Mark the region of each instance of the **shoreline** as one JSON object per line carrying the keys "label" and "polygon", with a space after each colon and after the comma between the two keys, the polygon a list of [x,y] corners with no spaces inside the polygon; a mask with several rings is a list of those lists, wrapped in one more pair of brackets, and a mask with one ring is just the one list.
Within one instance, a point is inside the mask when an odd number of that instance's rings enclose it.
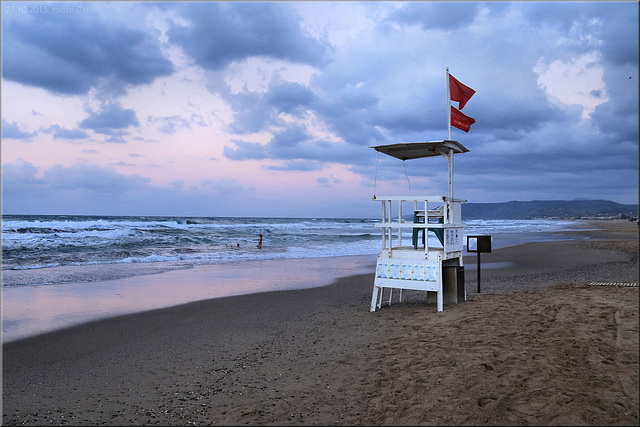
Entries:
{"label": "shoreline", "polygon": [[[100,319],[179,305],[198,300],[281,290],[330,285],[333,281],[352,275],[374,272],[376,254],[329,257],[272,259],[199,265],[173,265],[173,263],[144,266],[144,273],[120,276],[116,271],[114,279],[99,279],[89,282],[72,282],[49,285],[3,286],[2,342],[6,343]],[[496,275],[490,271],[516,266],[513,261],[500,255],[503,249],[517,247],[531,243],[558,242],[589,239],[598,236],[604,229],[607,236],[617,227],[628,232],[630,224],[620,220],[590,221],[577,222],[574,229],[551,232],[533,232],[523,239],[519,233],[503,233],[494,244],[493,253],[482,254],[481,267],[482,283]],[[466,283],[476,282],[476,255],[464,251],[463,260],[467,272]],[[76,277],[75,271],[88,267],[58,267],[69,277]],[[30,271],[11,271],[18,275],[35,273]],[[104,269],[103,265],[91,265],[91,269]],[[127,265],[112,265],[115,269],[131,267]],[[528,263],[526,256],[519,259],[519,263]],[[485,292],[492,290],[482,286]],[[49,301],[57,301],[54,306]]]}
{"label": "shoreline", "polygon": [[[3,287],[2,342],[6,343],[83,323],[115,316],[173,306],[197,300],[277,290],[329,285],[337,279],[354,274],[374,272],[376,254],[332,257],[271,259],[216,264],[192,265],[177,264],[172,262],[147,265],[99,265],[59,267],[34,271],[24,270],[3,272]],[[524,239],[520,233],[505,233],[496,238],[494,250],[521,245],[530,242],[545,242],[584,238],[579,235],[568,237],[564,231],[552,232],[531,232]],[[4,284],[35,277],[67,277],[69,281],[57,284],[14,286]],[[485,253],[481,268],[485,270],[508,267],[510,262],[491,262]],[[464,251],[464,261],[467,271],[476,271],[475,255],[471,256]],[[91,281],[72,281],[88,274],[96,279]],[[133,268],[138,274],[126,274]],[[581,228],[589,228],[581,223]]]}

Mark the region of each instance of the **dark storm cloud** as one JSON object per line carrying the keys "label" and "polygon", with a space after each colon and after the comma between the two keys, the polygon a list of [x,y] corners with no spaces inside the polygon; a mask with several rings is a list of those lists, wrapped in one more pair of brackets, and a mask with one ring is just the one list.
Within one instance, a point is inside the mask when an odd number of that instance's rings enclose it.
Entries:
{"label": "dark storm cloud", "polygon": [[617,169],[622,176],[627,172],[637,168],[637,160],[631,155],[633,151],[623,147],[616,149],[603,141],[602,148],[598,156],[594,156],[592,152],[576,148],[576,143],[570,140],[566,140],[546,148],[534,147],[524,155],[514,155],[505,147],[502,152],[489,152],[472,147],[471,155],[459,156],[460,160],[456,163],[459,171],[471,171],[475,174],[487,174],[503,176],[543,173],[569,173],[574,172],[583,176],[588,171],[589,180],[595,185],[600,172],[610,169],[612,165],[617,165]]}
{"label": "dark storm cloud", "polygon": [[122,94],[127,86],[146,84],[158,77],[171,74],[173,70],[171,62],[162,55],[157,38],[140,29],[127,26],[121,22],[103,20],[98,6],[92,5],[87,13],[53,13],[54,8],[68,8],[76,3],[51,3],[46,6],[51,13],[37,14],[3,14],[2,60],[3,78],[30,86],[39,87],[56,93],[73,95],[86,94],[91,88],[99,88],[114,94]]}
{"label": "dark storm cloud", "polygon": [[591,116],[593,121],[603,133],[612,136],[613,141],[622,142],[631,142],[635,143],[637,149],[639,131],[638,108],[638,82],[635,76],[630,79],[620,72],[613,73],[605,71],[604,78],[607,83],[607,91],[610,98],[608,102],[598,105]]}
{"label": "dark storm cloud", "polygon": [[[225,146],[225,157],[236,160],[259,159],[281,160],[277,170],[292,170],[314,166],[316,160],[349,164],[354,172],[367,176],[372,158],[362,151],[365,147],[385,143],[440,139],[446,136],[447,114],[442,102],[447,94],[444,80],[421,77],[420,67],[434,62],[441,63],[447,57],[453,63],[452,74],[477,91],[462,112],[477,120],[468,134],[453,128],[451,137],[465,141],[475,154],[465,164],[477,174],[501,173],[507,176],[520,174],[584,174],[586,170],[617,167],[633,176],[633,168],[637,163],[637,146],[618,142],[637,140],[637,94],[627,82],[616,81],[611,68],[604,75],[606,93],[598,89],[601,99],[609,98],[591,115],[596,126],[590,132],[576,132],[568,139],[567,133],[582,121],[582,106],[555,105],[538,82],[537,61],[543,58],[546,65],[558,59],[570,65],[574,57],[596,51],[607,62],[617,65],[637,64],[637,21],[637,4],[610,8],[610,4],[528,3],[415,2],[402,5],[359,42],[346,46],[314,73],[309,86],[273,79],[265,92],[225,93],[235,113],[231,129],[241,135],[270,130],[274,136],[266,145],[234,140],[235,147]],[[298,123],[284,123],[279,113],[288,113],[299,119],[313,115],[343,143],[331,142],[315,138]],[[620,153],[609,152],[593,158],[593,152],[600,147],[617,145]],[[221,55],[222,60],[209,65],[210,70],[219,68],[238,58]],[[441,46],[425,36],[435,31],[445,35]],[[405,175],[400,163],[390,165],[397,177]],[[422,176],[435,176],[436,172],[421,170],[416,173]],[[284,125],[292,127],[290,133],[281,131]],[[206,43],[191,49],[204,50]],[[491,31],[481,28],[492,25]],[[598,138],[597,131],[606,133]]]}
{"label": "dark storm cloud", "polygon": [[269,105],[273,106],[280,112],[291,114],[295,116],[300,116],[304,112],[304,108],[311,105],[315,97],[311,89],[301,84],[297,83],[282,81],[278,81],[270,84],[265,98]]}
{"label": "dark storm cloud", "polygon": [[185,27],[177,20],[173,22],[167,33],[171,41],[179,45],[198,64],[206,69],[214,71],[222,69],[231,63],[253,57],[263,57],[313,65],[321,65],[327,60],[327,52],[330,48],[326,41],[318,40],[305,33],[301,26],[300,20],[291,6],[285,3],[258,2],[254,3],[236,2],[212,2],[200,3],[184,3],[181,15],[189,22]]}
{"label": "dark storm cloud", "polygon": [[286,127],[283,131],[275,133],[273,138],[270,143],[276,151],[288,150],[297,146],[310,139],[310,135],[305,127],[298,125]]}
{"label": "dark storm cloud", "polygon": [[601,50],[605,59],[615,65],[622,65],[637,66],[639,60],[638,45],[637,41],[633,39],[638,37],[638,17],[637,12],[634,14],[623,15],[621,18],[623,22],[612,20],[603,25],[603,46]]}
{"label": "dark storm cloud", "polygon": [[303,158],[304,154],[300,149],[301,144],[310,139],[310,136],[305,128],[299,125],[285,127],[283,131],[275,132],[270,142],[266,145],[237,141],[233,142],[238,146],[235,150],[225,145],[224,151],[225,157],[234,160],[261,159],[269,158],[274,159],[292,159]]}
{"label": "dark storm cloud", "polygon": [[347,144],[333,141],[319,140],[313,138],[305,127],[300,125],[292,125],[274,133],[272,139],[266,144],[255,143],[237,140],[232,141],[236,147],[224,146],[224,157],[233,160],[280,160],[284,162],[276,166],[268,166],[267,169],[278,170],[318,170],[322,168],[325,162],[332,162],[350,165],[361,161],[361,148],[352,144]]}
{"label": "dark storm cloud", "polygon": [[605,60],[615,65],[631,65],[636,66],[638,62],[638,2],[616,2],[614,6],[611,2],[587,2],[581,3],[579,9],[574,2],[524,2],[517,7],[525,14],[527,21],[541,24],[551,28],[555,28],[571,34],[572,49],[579,49],[583,52],[596,48],[601,52]]}
{"label": "dark storm cloud", "polygon": [[283,81],[277,78],[268,85],[267,91],[263,93],[245,91],[235,94],[226,94],[226,98],[234,110],[234,120],[229,126],[232,131],[239,134],[255,133],[276,126],[282,126],[283,122],[279,115],[281,113],[287,113],[299,118],[303,118],[307,110],[312,107],[315,97],[310,88],[298,83]]}
{"label": "dark storm cloud", "polygon": [[[274,171],[320,172],[329,162],[344,165],[365,180],[384,180],[406,181],[405,166],[415,194],[420,180],[447,184],[446,163],[443,159],[402,163],[387,156],[377,157],[370,145],[444,139],[447,134],[445,66],[462,82],[477,91],[461,112],[477,120],[468,134],[453,127],[450,135],[472,151],[456,159],[456,182],[461,196],[486,197],[494,201],[514,199],[591,197],[604,191],[625,201],[637,195],[638,175],[638,2],[471,2],[343,3],[354,19],[321,14],[336,11],[318,7],[319,15],[313,17],[303,2],[109,2],[88,4],[94,15],[3,15],[3,78],[39,88],[90,106],[99,100],[104,107],[86,111],[87,117],[74,117],[78,130],[52,124],[26,126],[25,113],[3,119],[3,139],[33,141],[44,132],[71,142],[103,134],[108,142],[124,142],[134,126],[140,137],[149,129],[182,138],[186,129],[206,131],[210,116],[227,126],[223,156],[234,161],[259,160],[258,167]],[[122,176],[108,169],[50,168],[42,181],[31,164],[19,161],[3,169],[3,178],[16,195],[31,194],[24,189],[42,188],[42,195],[56,187],[77,195],[93,186],[95,195],[110,181],[124,193],[126,185],[154,196],[163,193],[139,178]],[[199,83],[226,103],[223,110],[209,103],[187,121],[188,114],[202,101],[194,90],[187,105],[171,98],[156,116],[147,116],[141,127],[136,112],[109,98],[121,96],[128,87],[150,83],[172,73],[174,64],[179,73],[161,89],[184,84],[187,92]],[[243,189],[232,178],[205,182],[204,186],[230,193]],[[316,178],[319,186],[339,183],[334,178]],[[192,185],[175,186],[175,197]],[[600,100],[588,119],[582,113]],[[113,11],[109,16],[97,13],[102,7]],[[134,96],[144,97],[148,92],[130,92]],[[163,48],[176,64],[163,57]],[[570,82],[562,71],[577,78]],[[591,105],[582,95],[592,94]]]}
{"label": "dark storm cloud", "polygon": [[[185,53],[199,65],[208,70],[217,71],[232,63],[254,57],[266,58],[319,66],[327,62],[332,47],[325,41],[313,38],[302,29],[300,17],[294,12],[294,8],[285,3],[224,3],[215,2],[211,3],[187,3],[180,10],[183,18],[189,22],[185,27],[176,19],[167,31],[170,41],[182,47]],[[211,90],[222,94],[234,110],[233,122],[229,124],[229,129],[236,134],[251,134],[283,125],[279,113],[290,114],[301,119],[316,97],[309,88],[297,83],[282,80],[278,77],[271,81],[266,93],[250,92],[246,90],[232,94],[221,79]],[[235,157],[244,157],[243,153],[236,153]]]}
{"label": "dark storm cloud", "polygon": [[317,82],[319,91],[326,94],[314,104],[314,111],[323,121],[328,128],[347,143],[360,146],[364,146],[373,142],[384,140],[384,137],[376,126],[386,126],[380,120],[385,113],[379,111],[379,98],[366,83],[356,87],[350,84],[342,86],[330,84],[330,79],[322,82]]}
{"label": "dark storm cloud", "polygon": [[277,109],[267,103],[264,94],[244,91],[238,94],[230,95],[226,97],[234,112],[234,120],[229,126],[230,130],[235,133],[240,134],[255,133],[267,129],[271,126],[278,124],[279,120],[277,117]]}
{"label": "dark storm cloud", "polygon": [[[427,130],[442,128],[446,125],[446,104],[442,103],[436,103],[432,101],[436,94],[442,94],[441,100],[447,95],[443,90],[443,81],[433,81],[428,84],[416,85],[412,93],[407,96],[403,97],[402,102],[398,102],[384,107],[377,108],[376,114],[372,116],[369,122],[370,126],[380,126],[390,131],[395,134],[403,135],[424,132]],[[368,86],[361,88],[366,90]]]}
{"label": "dark storm cloud", "polygon": [[[530,60],[538,55],[549,55],[552,46],[557,53],[575,56],[598,49],[605,59],[615,54],[616,62],[630,61],[637,65],[637,4],[627,4],[620,8],[612,8],[609,3],[582,3],[578,9],[573,2],[542,3],[538,2],[510,3],[483,3],[486,16],[503,21],[505,25],[494,29],[491,33],[470,33],[467,28],[457,28],[454,22],[469,24],[473,19],[472,15],[480,10],[477,3],[443,3],[428,4],[406,4],[390,15],[390,20],[402,23],[422,22],[425,29],[438,27],[461,42],[455,47],[459,54],[468,56],[471,62],[486,60],[494,62],[494,68],[483,68],[486,73],[468,68],[461,80],[478,91],[463,112],[476,119],[476,124],[472,126],[472,132],[519,133],[533,130],[550,122],[573,121],[572,113],[562,111],[547,100],[544,91],[540,90],[531,69],[535,64]],[[428,126],[427,119],[408,110],[385,116],[381,122],[389,129],[401,130],[416,126]],[[545,40],[539,40],[539,45],[531,51],[531,40],[527,35],[532,31],[556,32],[563,40],[545,49]],[[516,32],[509,25],[519,14],[526,20],[527,26]],[[431,117],[444,115],[427,107],[419,109]],[[431,21],[440,15],[442,11],[442,22],[452,24],[439,26]],[[424,91],[425,98],[439,90]],[[452,74],[457,74],[460,69],[452,69]],[[520,73],[515,79],[511,73]]]}
{"label": "dark storm cloud", "polygon": [[480,132],[493,133],[499,137],[504,132],[515,136],[515,132],[525,132],[532,131],[549,122],[567,121],[568,116],[563,111],[547,102],[543,96],[538,96],[539,102],[511,100],[506,103],[499,103],[491,102],[491,99],[478,99],[477,106],[465,108],[463,113],[476,119],[476,123],[472,125],[473,131]]}
{"label": "dark storm cloud", "polygon": [[322,98],[314,94],[311,88],[298,83],[282,81],[278,77],[268,85],[268,90],[263,93],[245,91],[235,94],[228,94],[227,98],[234,111],[234,120],[229,126],[232,131],[239,134],[247,134],[284,126],[280,113],[287,113],[299,119],[303,119],[309,112],[316,113],[330,129],[349,142],[361,141],[363,137],[368,138],[370,131],[363,128],[369,120],[366,113],[371,110],[375,111],[376,97],[365,90],[355,91],[351,89],[342,90],[335,88],[332,95]]}
{"label": "dark storm cloud", "polygon": [[478,3],[472,2],[409,2],[390,14],[389,21],[395,21],[402,24],[420,24],[425,30],[434,29],[442,29],[453,30],[459,27],[465,27],[472,23],[475,18],[478,7]]}

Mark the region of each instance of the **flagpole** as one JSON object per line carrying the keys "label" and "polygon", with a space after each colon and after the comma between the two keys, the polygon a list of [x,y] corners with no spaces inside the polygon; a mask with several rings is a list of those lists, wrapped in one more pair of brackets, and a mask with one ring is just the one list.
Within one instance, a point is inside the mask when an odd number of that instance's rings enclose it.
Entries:
{"label": "flagpole", "polygon": [[447,98],[447,111],[448,133],[448,139],[451,140],[451,105],[450,84],[449,71],[449,67],[446,67],[446,76]]}
{"label": "flagpole", "polygon": [[[447,98],[447,110],[448,132],[448,140],[451,140],[451,99],[450,88],[449,67],[446,67],[446,76]],[[449,182],[448,197],[449,195],[449,202],[453,202],[453,151],[450,147],[447,158],[448,162]]]}

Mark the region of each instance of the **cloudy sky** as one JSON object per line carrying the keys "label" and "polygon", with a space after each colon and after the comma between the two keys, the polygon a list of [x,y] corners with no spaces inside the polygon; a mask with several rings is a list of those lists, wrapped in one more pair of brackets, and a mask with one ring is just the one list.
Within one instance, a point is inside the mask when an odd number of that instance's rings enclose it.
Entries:
{"label": "cloudy sky", "polygon": [[471,202],[596,199],[638,204],[638,2],[228,2],[2,2],[2,210],[4,214],[376,217],[380,210],[372,195],[446,195],[447,165],[442,157],[403,161],[376,154],[371,145],[440,140],[448,138],[446,70],[476,92],[461,112],[477,120],[468,133],[452,127],[450,136],[471,150],[455,159],[455,195]]}

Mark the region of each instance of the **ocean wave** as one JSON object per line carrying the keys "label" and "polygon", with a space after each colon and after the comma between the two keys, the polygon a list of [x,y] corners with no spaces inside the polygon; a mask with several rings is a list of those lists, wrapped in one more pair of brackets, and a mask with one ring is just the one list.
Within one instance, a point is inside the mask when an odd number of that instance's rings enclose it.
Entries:
{"label": "ocean wave", "polygon": [[[380,248],[381,230],[375,226],[377,219],[269,218],[152,217],[21,216],[4,216],[2,221],[3,270],[14,269],[28,270],[70,265],[137,264],[176,262],[199,264],[247,261],[260,259],[292,258],[376,254]],[[574,221],[535,220],[493,221],[475,220],[467,222],[465,234],[489,234],[549,232],[570,228]],[[404,230],[402,239],[411,242],[411,230]],[[256,247],[260,233],[264,239],[262,251]],[[438,244],[437,239],[429,233],[430,244]]]}

